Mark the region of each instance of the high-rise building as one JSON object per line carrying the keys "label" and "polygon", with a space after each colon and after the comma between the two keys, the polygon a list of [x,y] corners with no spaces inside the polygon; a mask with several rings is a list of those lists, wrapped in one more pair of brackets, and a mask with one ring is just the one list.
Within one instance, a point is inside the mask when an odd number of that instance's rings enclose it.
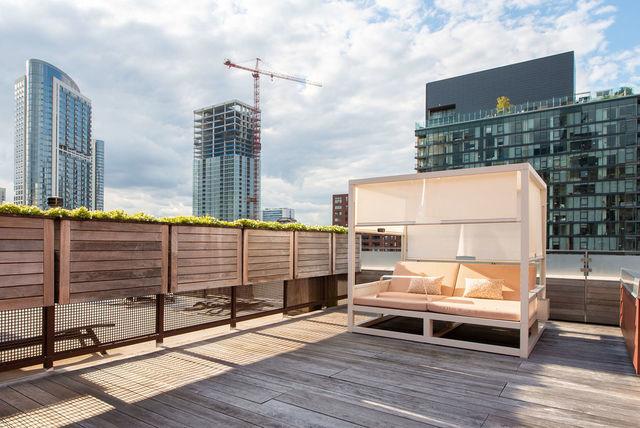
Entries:
{"label": "high-rise building", "polygon": [[[361,233],[361,251],[401,251],[401,236],[396,234],[390,233],[381,228],[377,233]],[[332,225],[348,227],[348,222],[349,200],[348,194],[334,194],[332,197]]]}
{"label": "high-rise building", "polygon": [[[631,253],[640,251],[640,226],[638,220],[638,192],[639,113],[640,97],[627,88],[589,93],[575,94],[573,56],[571,52],[427,84],[426,122],[416,128],[417,171],[421,172],[525,162],[530,162],[548,184],[548,248],[553,250],[622,252]],[[498,97],[507,97],[512,101],[496,106]],[[512,82],[522,82],[521,88]]]}
{"label": "high-rise building", "polygon": [[92,113],[91,101],[82,94],[77,84],[65,73],[56,67],[41,60],[31,59],[26,62],[26,74],[17,79],[14,86],[16,107],[15,128],[15,202],[19,204],[35,205],[46,209],[48,197],[61,197],[65,208],[92,207],[91,185],[92,181],[91,127]]}
{"label": "high-rise building", "polygon": [[241,218],[258,219],[260,211],[259,200],[255,198],[255,176],[254,171],[259,161],[253,154],[253,134],[251,121],[252,107],[237,100],[227,102],[199,109],[194,111],[194,153],[193,176],[193,214],[200,216],[207,215],[229,221]]}
{"label": "high-rise building", "polygon": [[0,204],[6,202],[6,189],[4,188],[0,188]]}
{"label": "high-rise building", "polygon": [[91,151],[92,155],[92,210],[104,210],[104,141],[100,140],[92,139]]}
{"label": "high-rise building", "polygon": [[290,208],[265,208],[262,212],[262,221],[277,221],[283,219],[295,220],[295,210]]}

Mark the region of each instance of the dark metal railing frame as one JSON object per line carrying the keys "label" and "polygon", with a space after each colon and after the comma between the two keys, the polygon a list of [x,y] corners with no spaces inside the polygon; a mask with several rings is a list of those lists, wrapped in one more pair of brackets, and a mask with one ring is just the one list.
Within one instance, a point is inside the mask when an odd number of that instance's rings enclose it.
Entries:
{"label": "dark metal railing frame", "polygon": [[327,298],[327,284],[322,282],[322,299],[293,305],[288,304],[288,295],[289,281],[283,281],[283,304],[280,308],[237,316],[237,287],[231,287],[231,312],[229,318],[189,326],[166,330],[164,325],[166,294],[155,294],[155,332],[135,337],[62,351],[55,352],[56,333],[55,329],[56,311],[56,306],[42,307],[42,336],[35,341],[41,343],[42,350],[40,355],[7,362],[0,364],[0,372],[36,365],[42,364],[45,369],[51,369],[56,361],[77,356],[96,353],[104,353],[111,349],[152,341],[159,345],[163,343],[164,338],[211,328],[229,325],[231,329],[236,328],[236,323],[273,315],[282,314],[287,317],[291,311],[306,309],[312,310],[335,306],[336,301],[346,299],[346,294]]}

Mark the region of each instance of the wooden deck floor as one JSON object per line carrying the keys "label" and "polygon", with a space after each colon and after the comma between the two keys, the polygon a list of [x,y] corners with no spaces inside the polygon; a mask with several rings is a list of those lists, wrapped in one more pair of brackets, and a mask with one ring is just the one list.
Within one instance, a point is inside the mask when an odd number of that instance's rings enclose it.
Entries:
{"label": "wooden deck floor", "polygon": [[157,352],[67,373],[54,373],[46,377],[0,388],[0,424],[4,426],[27,426],[40,427],[60,425],[95,427],[269,426],[439,426],[637,426],[640,415],[640,378],[634,376],[618,328],[553,322],[529,360],[347,333],[345,310],[315,313]]}

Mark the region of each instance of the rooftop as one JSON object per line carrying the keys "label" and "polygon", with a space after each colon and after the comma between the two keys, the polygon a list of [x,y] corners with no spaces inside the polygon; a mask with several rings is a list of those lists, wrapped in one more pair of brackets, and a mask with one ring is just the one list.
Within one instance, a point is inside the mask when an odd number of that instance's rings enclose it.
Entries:
{"label": "rooftop", "polygon": [[73,371],[49,372],[44,376],[0,388],[0,422],[13,426],[77,425],[82,426],[245,426],[253,424],[263,426],[315,426],[338,427],[359,425],[370,426],[607,426],[634,426],[640,406],[640,378],[634,376],[619,328],[552,321],[529,360],[365,335],[346,333],[347,311],[343,308],[310,313],[292,318],[249,321],[239,324],[238,329],[216,337],[198,338],[147,354]]}
{"label": "rooftop", "polygon": [[503,111],[497,109],[485,110],[481,110],[469,113],[451,114],[440,117],[431,118],[424,122],[415,122],[415,130],[422,130],[442,126],[487,119],[534,112],[547,110],[574,105],[581,105],[613,99],[635,96],[630,88],[626,87],[599,91],[594,93],[588,92],[575,94],[573,97],[558,97],[545,100],[527,102],[522,104],[512,105]]}

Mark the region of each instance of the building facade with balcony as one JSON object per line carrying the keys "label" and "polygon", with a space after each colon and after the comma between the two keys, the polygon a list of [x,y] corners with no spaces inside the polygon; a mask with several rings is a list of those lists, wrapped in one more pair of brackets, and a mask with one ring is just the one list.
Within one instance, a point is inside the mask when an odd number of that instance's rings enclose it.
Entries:
{"label": "building facade with balcony", "polygon": [[[639,134],[640,119],[638,112],[640,98],[627,87],[593,93],[564,95],[560,92],[550,99],[535,99],[501,108],[475,111],[427,109],[427,121],[416,128],[416,171],[421,172],[525,162],[530,162],[548,184],[548,248],[554,250],[636,253],[640,251],[640,230],[638,218],[638,193],[640,178],[638,174]],[[566,76],[573,72],[567,62],[557,64],[557,74]],[[507,91],[495,89],[495,97],[510,95]],[[452,96],[447,105],[456,105],[456,98]]]}
{"label": "building facade with balcony", "polygon": [[193,176],[193,214],[199,216],[209,216],[230,221],[242,218],[258,219],[260,211],[259,198],[255,198],[255,187],[259,188],[259,183],[255,183],[255,171],[259,166],[259,159],[253,155],[253,135],[251,119],[252,107],[237,100],[227,102],[199,109],[194,111],[194,153]]}
{"label": "building facade with balcony", "polygon": [[81,93],[78,86],[68,75],[58,68],[41,60],[31,59],[26,62],[26,74],[17,79],[14,86],[16,114],[15,119],[15,203],[47,208],[47,197],[62,197],[64,208],[90,207],[94,206],[92,190],[92,112],[91,101]]}

